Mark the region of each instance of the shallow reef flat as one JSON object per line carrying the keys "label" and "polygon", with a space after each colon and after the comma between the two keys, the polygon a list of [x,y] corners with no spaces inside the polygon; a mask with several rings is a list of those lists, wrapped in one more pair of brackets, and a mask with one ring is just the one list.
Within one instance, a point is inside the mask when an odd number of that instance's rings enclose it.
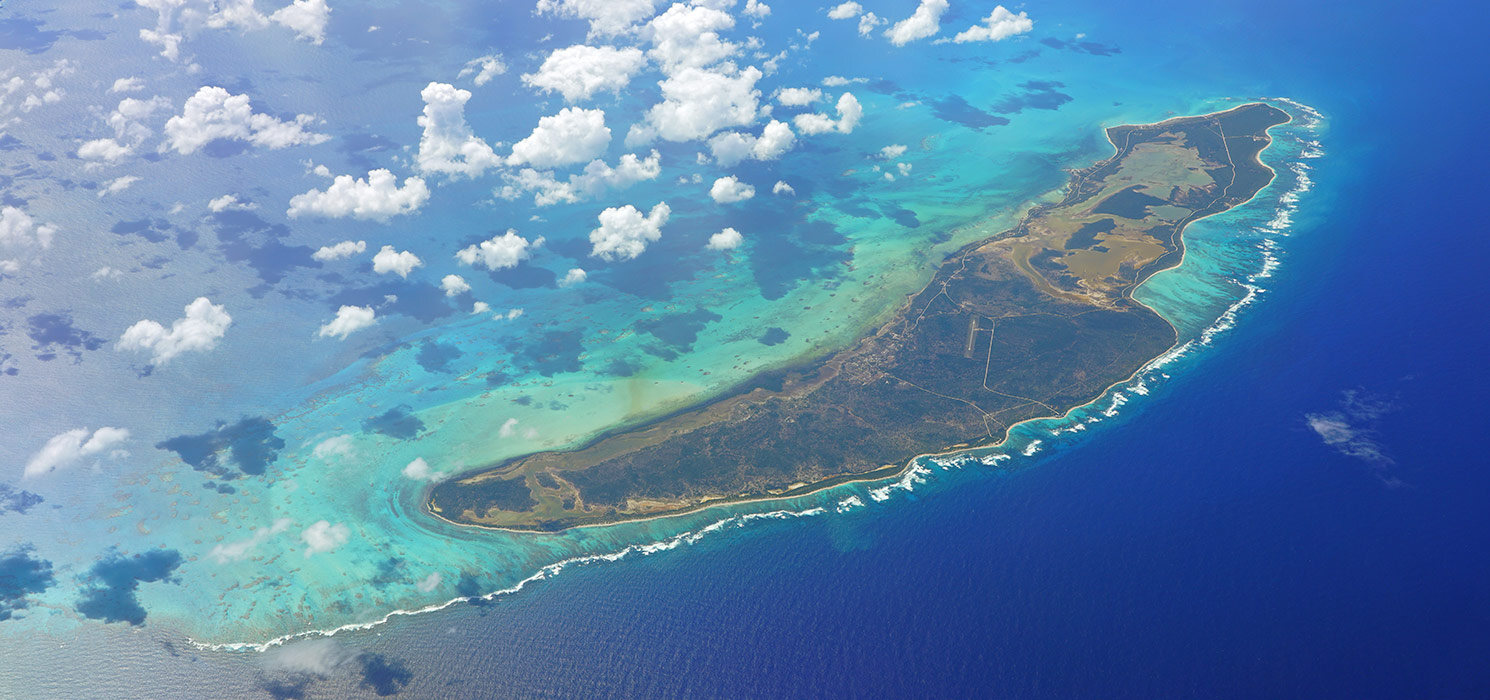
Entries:
{"label": "shallow reef flat", "polygon": [[759,376],[721,397],[641,425],[613,431],[578,449],[532,454],[480,469],[436,485],[428,498],[429,512],[455,523],[494,528],[549,531],[680,513],[727,502],[797,495],[851,480],[890,477],[917,455],[996,443],[1019,421],[1064,413],[1091,400],[1173,346],[1177,333],[1163,317],[1133,299],[1133,290],[1154,273],[1179,263],[1183,255],[1182,231],[1189,223],[1244,204],[1272,180],[1273,173],[1258,157],[1270,142],[1267,129],[1288,122],[1288,114],[1265,103],[1251,103],[1218,113],[1106,129],[1116,154],[1072,174],[1061,201],[1033,209],[1017,227],[959,250],[942,263],[931,282],[902,306],[891,319],[850,347],[807,364]]}

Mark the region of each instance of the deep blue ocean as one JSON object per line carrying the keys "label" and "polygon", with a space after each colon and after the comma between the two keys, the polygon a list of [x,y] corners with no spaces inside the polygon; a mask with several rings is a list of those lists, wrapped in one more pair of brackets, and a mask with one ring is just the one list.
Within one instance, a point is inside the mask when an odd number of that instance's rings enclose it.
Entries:
{"label": "deep blue ocean", "polygon": [[[1120,415],[1008,469],[965,469],[887,504],[834,515],[757,523],[665,554],[568,569],[517,592],[344,635],[337,673],[292,684],[266,672],[256,652],[203,651],[152,628],[109,627],[58,658],[87,658],[121,648],[119,667],[90,680],[75,669],[36,697],[70,696],[57,688],[97,687],[104,696],[134,696],[144,679],[159,678],[159,697],[237,696],[246,687],[264,697],[451,697],[1490,698],[1490,463],[1478,441],[1490,424],[1488,226],[1490,62],[1482,54],[1489,10],[1469,3],[1393,4],[1149,2],[1138,8],[1079,0],[1054,0],[1020,7],[1041,18],[1083,17],[1123,50],[1147,57],[1172,49],[1176,75],[1215,75],[1219,97],[1292,97],[1328,116],[1327,152],[1309,175],[1316,183],[1262,300],[1243,309],[1234,328]],[[1320,422],[1345,421],[1350,435],[1328,444]]]}

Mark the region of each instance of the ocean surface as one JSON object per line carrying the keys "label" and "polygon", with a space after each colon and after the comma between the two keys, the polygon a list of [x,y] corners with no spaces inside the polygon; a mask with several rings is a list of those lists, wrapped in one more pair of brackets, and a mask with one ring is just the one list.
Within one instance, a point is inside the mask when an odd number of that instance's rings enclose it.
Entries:
{"label": "ocean surface", "polygon": [[[401,246],[427,245],[432,280],[444,251],[512,226],[548,242],[529,264],[472,282],[495,311],[526,310],[502,326],[411,303],[359,344],[305,343],[286,372],[284,337],[310,338],[352,273],[277,269],[271,252],[223,261],[166,238],[111,252],[126,205],[57,208],[56,269],[0,279],[0,298],[30,297],[0,327],[63,308],[106,339],[139,318],[162,318],[202,292],[235,312],[222,363],[187,357],[149,372],[111,347],[38,363],[17,335],[0,336],[6,424],[3,480],[47,499],[24,512],[0,512],[0,553],[22,544],[54,564],[59,582],[0,628],[0,697],[829,697],[1490,697],[1490,465],[1476,441],[1489,419],[1486,327],[1485,114],[1490,63],[1478,56],[1483,7],[1152,2],[1142,7],[1060,0],[1019,7],[1036,20],[1029,35],[975,46],[919,44],[903,55],[808,6],[777,2],[759,32],[773,47],[808,42],[772,84],[851,76],[866,118],[843,143],[812,141],[774,164],[746,162],[733,170],[762,189],[786,179],[810,205],[742,210],[732,218],[697,203],[692,147],[663,146],[664,177],[579,206],[534,210],[490,198],[491,181],[441,180],[429,212],[387,227]],[[1181,347],[1069,418],[1020,425],[1001,449],[921,463],[902,479],[659,521],[547,536],[467,532],[420,515],[421,483],[398,475],[417,456],[445,472],[576,440],[611,425],[716,393],[757,371],[847,343],[925,282],[942,254],[1004,228],[1063,184],[1065,172],[1109,155],[1101,127],[1207,111],[1265,98],[1296,116],[1262,156],[1279,177],[1250,204],[1188,228],[1185,264],[1155,277],[1137,294],[1181,329]],[[315,112],[347,147],[144,163],[131,207],[208,199],[237,186],[275,224],[289,195],[323,183],[300,174],[304,157],[342,172],[399,162],[398,149],[417,142],[418,88],[488,50],[506,55],[512,85],[543,30],[583,41],[584,27],[502,5],[500,24],[441,3],[335,7],[326,43],[316,48],[250,33],[219,46],[203,34],[188,43],[201,65],[160,79],[177,99],[212,81],[261,96],[280,115]],[[265,472],[215,484],[155,443],[262,415],[284,444]],[[610,265],[586,258],[586,235],[600,206],[673,204],[674,221],[644,258]],[[72,427],[125,424],[135,436],[129,455],[29,482],[19,473],[45,438]],[[105,39],[4,54],[40,66],[68,54],[97,85],[160,64],[151,50],[105,62],[152,14],[123,9]],[[466,112],[478,134],[511,143],[553,105],[480,101]],[[103,261],[162,254],[169,274],[103,291],[85,278]],[[344,222],[292,222],[287,243],[311,247],[362,236],[375,250],[386,233],[347,233]],[[368,62],[370,24],[424,34],[406,56]],[[323,519],[352,533],[334,552],[301,552],[299,531]],[[911,145],[912,176],[888,182],[872,155],[891,142]],[[741,228],[749,241],[734,258],[701,254],[702,240],[725,224]],[[992,4],[952,2],[943,33],[988,14]],[[46,27],[90,28],[103,21],[70,8],[46,15]],[[136,562],[120,589],[100,589],[98,564]],[[96,135],[98,120],[66,117],[58,144]],[[572,265],[594,266],[586,286],[554,285]],[[344,434],[353,448],[333,461],[313,448]],[[77,605],[90,594],[123,621],[103,622]],[[60,185],[22,192],[31,207],[72,190]],[[863,2],[887,18],[907,15],[915,3]],[[366,285],[356,300],[416,290]],[[69,232],[98,246],[63,253]],[[788,332],[777,345],[757,341],[767,327]],[[635,331],[659,319],[675,333]],[[170,552],[180,565],[148,570]]]}

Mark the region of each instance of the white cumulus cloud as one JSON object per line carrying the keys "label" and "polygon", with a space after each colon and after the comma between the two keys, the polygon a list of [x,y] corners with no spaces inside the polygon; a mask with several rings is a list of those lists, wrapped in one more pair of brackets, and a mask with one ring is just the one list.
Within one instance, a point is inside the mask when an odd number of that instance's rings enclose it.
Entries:
{"label": "white cumulus cloud", "polygon": [[659,152],[655,148],[645,160],[633,153],[624,155],[614,168],[600,159],[592,160],[581,173],[571,175],[565,180],[558,180],[551,171],[540,171],[530,168],[524,168],[515,173],[504,174],[507,183],[495,193],[506,199],[513,199],[528,191],[534,193],[534,203],[540,207],[563,203],[573,203],[585,198],[594,198],[611,189],[623,189],[639,182],[657,178],[661,172]]}
{"label": "white cumulus cloud", "polygon": [[590,34],[598,36],[608,36],[626,33],[632,30],[636,23],[653,15],[660,0],[538,0],[536,8],[539,13],[549,13],[564,17],[588,20],[590,24]]}
{"label": "white cumulus cloud", "polygon": [[585,45],[575,45],[552,52],[535,73],[522,75],[522,81],[527,85],[546,93],[557,92],[571,103],[586,99],[601,91],[616,93],[626,87],[633,75],[643,67],[645,58],[641,50],[634,48],[597,47]]}
{"label": "white cumulus cloud", "polygon": [[424,458],[420,457],[414,459],[403,468],[402,473],[405,477],[419,481],[430,481],[437,480],[443,476],[443,472],[435,472]]}
{"label": "white cumulus cloud", "polygon": [[325,0],[294,0],[290,4],[271,14],[269,19],[296,32],[298,38],[317,45],[321,44],[325,37],[325,29],[329,18],[330,8]]}
{"label": "white cumulus cloud", "polygon": [[23,478],[34,478],[74,464],[87,457],[112,453],[114,449],[128,439],[130,434],[125,428],[103,427],[91,432],[86,428],[73,429],[52,437],[24,466]]}
{"label": "white cumulus cloud", "polygon": [[260,545],[264,544],[272,537],[289,529],[292,523],[289,518],[276,519],[270,526],[255,528],[252,536],[246,539],[214,546],[208,555],[215,561],[220,564],[244,560],[252,556]]}
{"label": "white cumulus cloud", "polygon": [[734,18],[722,10],[703,6],[674,3],[669,9],[649,22],[647,28],[653,47],[647,55],[658,63],[665,74],[674,74],[685,68],[704,68],[731,56],[739,49],[736,45],[722,39],[719,33],[734,27]]}
{"label": "white cumulus cloud", "polygon": [[392,245],[384,245],[378,253],[373,257],[373,266],[374,272],[380,274],[395,273],[406,279],[412,270],[423,265],[422,259],[410,251],[397,251]]}
{"label": "white cumulus cloud", "polygon": [[760,136],[732,131],[720,133],[709,140],[710,151],[721,166],[729,167],[747,158],[764,161],[775,160],[791,150],[795,144],[796,136],[787,123],[772,119],[763,129]]}
{"label": "white cumulus cloud", "polygon": [[466,265],[483,266],[490,270],[500,270],[514,267],[532,256],[532,249],[542,245],[543,241],[541,237],[531,242],[518,234],[515,230],[510,229],[504,233],[456,252],[457,259]]}
{"label": "white cumulus cloud", "polygon": [[325,262],[345,258],[365,252],[367,247],[366,241],[344,241],[328,246],[321,247],[311,255],[314,260]]}
{"label": "white cumulus cloud", "polygon": [[224,139],[239,140],[274,149],[297,145],[313,145],[328,141],[329,136],[305,130],[316,118],[307,114],[300,114],[290,121],[281,120],[266,114],[254,112],[247,94],[234,95],[222,87],[203,86],[185,102],[182,114],[170,118],[165,125],[166,142],[161,149],[173,149],[182,154],[193,153],[214,140]]}
{"label": "white cumulus cloud", "polygon": [[808,106],[821,99],[822,91],[817,88],[808,88],[796,87],[777,90],[776,99],[779,104],[790,107],[797,107]]}
{"label": "white cumulus cloud", "polygon": [[343,340],[352,333],[370,327],[376,323],[376,314],[373,308],[347,305],[343,305],[339,309],[335,318],[319,328],[317,335],[321,337],[336,337]]}
{"label": "white cumulus cloud", "polygon": [[851,19],[860,15],[863,11],[862,6],[857,2],[848,1],[850,2],[844,2],[831,8],[828,13],[829,19],[838,20]]}
{"label": "white cumulus cloud", "polygon": [[650,243],[659,240],[661,236],[661,227],[668,221],[671,211],[666,202],[658,202],[646,216],[633,205],[607,208],[597,216],[600,225],[589,234],[592,247],[591,255],[608,260],[625,260],[634,259],[642,253]]}
{"label": "white cumulus cloud", "polygon": [[[633,130],[637,141],[654,134],[665,140],[677,142],[704,139],[720,129],[751,124],[756,119],[760,92],[754,88],[763,73],[752,65],[742,70],[706,70],[698,68],[687,68],[659,82],[664,100],[650,108],[647,114],[647,127]],[[628,142],[634,137],[628,134]]]}
{"label": "white cumulus cloud", "polygon": [[449,274],[441,279],[441,287],[447,297],[453,297],[471,291],[471,286],[462,276],[455,274]]}
{"label": "white cumulus cloud", "polygon": [[773,194],[781,195],[782,194],[795,195],[795,189],[789,184],[787,182],[778,180],[774,185],[772,189]]}
{"label": "white cumulus cloud", "polygon": [[144,81],[137,77],[123,77],[115,80],[108,92],[111,93],[119,93],[137,91],[143,89],[144,85]]}
{"label": "white cumulus cloud", "polygon": [[462,78],[473,75],[472,82],[477,86],[483,86],[499,75],[503,74],[507,71],[507,67],[501,56],[496,54],[490,54],[468,61],[459,73],[457,77]]}
{"label": "white cumulus cloud", "polygon": [[923,0],[911,16],[894,24],[883,33],[894,45],[899,46],[935,35],[940,30],[940,17],[949,7],[947,0]]}
{"label": "white cumulus cloud", "polygon": [[232,321],[224,306],[214,304],[206,297],[198,297],[184,308],[184,317],[174,320],[169,330],[156,321],[146,319],[136,322],[123,333],[117,344],[119,350],[150,350],[152,364],[162,365],[184,352],[206,352],[212,350],[224,336]]}
{"label": "white cumulus cloud", "polygon": [[830,132],[851,133],[862,116],[862,106],[852,93],[844,93],[837,102],[836,109],[839,116],[835,119],[820,113],[798,114],[794,120],[794,124],[800,132],[807,136]]}
{"label": "white cumulus cloud", "polygon": [[7,205],[0,208],[0,249],[13,249],[25,251],[35,248],[48,249],[57,230],[54,225],[37,223],[29,214],[17,207]]}
{"label": "white cumulus cloud", "polygon": [[421,92],[425,105],[417,122],[423,129],[417,159],[420,171],[471,176],[481,175],[486,169],[500,165],[501,159],[488,144],[473,133],[464,116],[465,103],[473,96],[470,92],[445,83],[431,82]]}
{"label": "white cumulus cloud", "polygon": [[304,556],[308,558],[314,554],[330,552],[349,541],[351,536],[350,529],[344,524],[333,524],[326,520],[320,520],[304,530],[301,535],[302,541],[307,545]]}
{"label": "white cumulus cloud", "polygon": [[743,241],[743,237],[736,229],[728,227],[712,235],[707,242],[707,248],[711,250],[732,250],[738,247]]}
{"label": "white cumulus cloud", "polygon": [[610,129],[605,126],[605,114],[603,110],[566,107],[556,114],[540,118],[538,125],[529,136],[514,144],[512,154],[507,160],[508,165],[529,164],[537,168],[546,168],[588,161],[603,153],[611,138]]}
{"label": "white cumulus cloud", "polygon": [[755,194],[755,188],[750,185],[741,183],[735,175],[717,178],[710,190],[710,196],[716,203],[732,203],[747,200],[753,198]]}
{"label": "white cumulus cloud", "polygon": [[1000,4],[986,17],[981,22],[954,36],[952,41],[956,43],[964,43],[976,41],[999,41],[1033,30],[1033,22],[1023,10],[1016,15]]}
{"label": "white cumulus cloud", "polygon": [[314,189],[291,198],[287,214],[292,218],[307,214],[333,218],[352,217],[362,219],[385,221],[395,215],[409,214],[417,210],[428,200],[429,191],[423,179],[418,177],[407,177],[402,187],[398,186],[396,177],[386,168],[370,171],[366,178],[355,178],[351,175],[338,175],[325,191]]}
{"label": "white cumulus cloud", "polygon": [[571,268],[566,273],[563,278],[560,279],[558,283],[560,287],[569,287],[583,282],[587,280],[588,275],[586,271],[580,268]]}
{"label": "white cumulus cloud", "polygon": [[323,460],[342,459],[349,459],[355,456],[352,437],[348,435],[337,435],[322,441],[313,448],[312,453],[315,458]]}

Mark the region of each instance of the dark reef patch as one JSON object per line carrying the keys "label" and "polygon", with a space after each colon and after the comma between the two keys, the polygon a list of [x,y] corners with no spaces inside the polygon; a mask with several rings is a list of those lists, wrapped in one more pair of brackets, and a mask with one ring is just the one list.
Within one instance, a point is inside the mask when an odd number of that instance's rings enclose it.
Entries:
{"label": "dark reef patch", "polygon": [[579,331],[547,331],[537,342],[524,345],[518,352],[518,356],[526,361],[543,376],[551,377],[558,373],[580,371],[582,367],[579,357],[583,352],[583,333]]}
{"label": "dark reef patch", "polygon": [[70,313],[66,312],[35,314],[28,318],[28,335],[34,343],[32,347],[38,360],[49,361],[55,359],[59,352],[64,352],[73,358],[75,364],[81,362],[84,351],[95,351],[105,344],[105,340],[89,332],[76,327]]}
{"label": "dark reef patch", "polygon": [[1121,53],[1121,49],[1117,46],[1104,44],[1097,42],[1082,40],[1067,41],[1052,37],[1041,40],[1041,43],[1052,48],[1099,56],[1111,56]]}
{"label": "dark reef patch", "polygon": [[1065,85],[1057,81],[1028,81],[1018,85],[1024,92],[1002,98],[991,107],[992,111],[1002,114],[1016,114],[1026,109],[1054,110],[1071,101],[1073,97],[1057,91]]}
{"label": "dark reef patch", "polygon": [[413,674],[404,663],[381,654],[365,653],[359,657],[362,674],[362,685],[371,689],[379,696],[388,696],[398,694],[412,680]]}
{"label": "dark reef patch", "polygon": [[463,353],[454,345],[440,343],[433,340],[427,340],[421,345],[415,361],[428,372],[437,373],[450,373],[454,371],[449,368],[449,363],[461,357]]}
{"label": "dark reef patch", "polygon": [[44,502],[44,498],[38,494],[15,488],[7,484],[0,483],[0,515],[13,512],[24,515],[31,508]]}
{"label": "dark reef patch", "polygon": [[142,624],[147,614],[135,595],[141,583],[158,582],[175,582],[171,576],[183,561],[180,553],[175,550],[158,549],[128,557],[112,549],[80,579],[84,586],[82,597],[76,609],[86,617],[107,622],[126,622],[135,626]]}
{"label": "dark reef patch", "polygon": [[369,432],[375,432],[399,439],[411,439],[417,437],[423,432],[425,425],[419,418],[410,412],[410,407],[406,405],[399,405],[381,414],[363,421],[363,430]]}
{"label": "dark reef patch", "polygon": [[10,620],[15,613],[29,606],[28,596],[42,593],[55,583],[51,562],[33,556],[32,546],[22,545],[0,555],[0,621]]}
{"label": "dark reef patch", "polygon": [[769,327],[758,340],[761,344],[768,346],[773,346],[785,341],[790,337],[789,333],[783,329],[778,327]]}
{"label": "dark reef patch", "polygon": [[691,349],[701,331],[710,323],[721,320],[722,316],[701,308],[693,311],[637,321],[636,330],[650,334],[669,346],[685,352]]}
{"label": "dark reef patch", "polygon": [[945,121],[958,124],[976,130],[981,130],[988,127],[1008,125],[1009,119],[992,114],[973,106],[960,96],[953,95],[942,99],[931,102],[933,113],[936,117]]}
{"label": "dark reef patch", "polygon": [[215,428],[197,435],[185,435],[171,438],[156,444],[157,448],[172,451],[196,470],[210,474],[219,480],[230,480],[238,477],[232,468],[235,464],[238,471],[247,475],[263,475],[286,443],[276,435],[274,423],[263,417],[246,417],[233,424],[219,422]]}

